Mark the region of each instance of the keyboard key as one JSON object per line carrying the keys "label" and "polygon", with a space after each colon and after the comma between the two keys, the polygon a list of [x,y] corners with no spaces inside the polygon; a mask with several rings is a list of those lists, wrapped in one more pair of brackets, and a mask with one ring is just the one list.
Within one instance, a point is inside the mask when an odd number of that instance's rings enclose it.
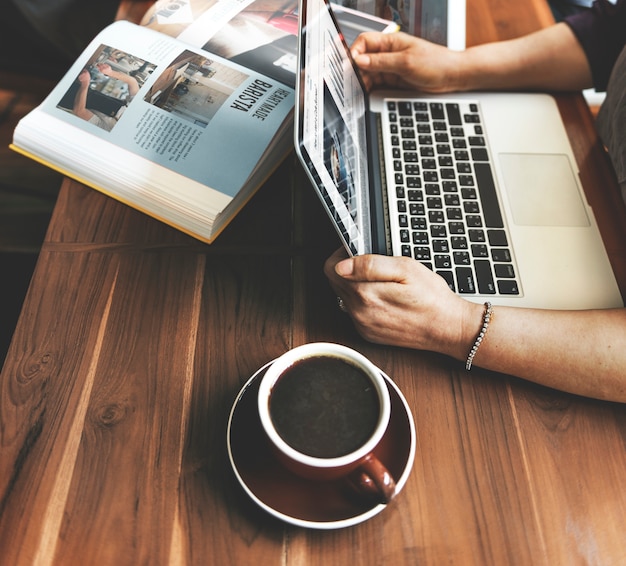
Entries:
{"label": "keyboard key", "polygon": [[446,193],[444,196],[444,201],[447,207],[448,206],[456,206],[454,207],[460,206],[460,199],[458,194],[454,193]]}
{"label": "keyboard key", "polygon": [[468,231],[468,235],[471,242],[475,242],[479,243],[486,242],[486,238],[485,233],[483,230],[471,229],[469,230]]}
{"label": "keyboard key", "polygon": [[472,256],[476,258],[488,258],[489,254],[488,247],[484,244],[473,244],[471,246]]}
{"label": "keyboard key", "polygon": [[448,121],[451,126],[457,126],[462,124],[461,116],[460,112],[459,105],[455,103],[446,103],[445,108],[446,106],[446,112],[448,117]]}
{"label": "keyboard key", "polygon": [[459,293],[466,294],[472,294],[476,293],[476,289],[475,285],[474,278],[471,268],[467,267],[456,267],[456,273]]}
{"label": "keyboard key", "polygon": [[413,256],[416,260],[421,261],[427,261],[431,259],[431,255],[430,248],[418,246],[414,248]]}
{"label": "keyboard key", "polygon": [[420,216],[425,215],[425,207],[423,203],[410,203],[409,206],[409,213],[413,216]]}
{"label": "keyboard key", "polygon": [[512,260],[510,252],[508,248],[493,248],[491,254],[492,252],[492,258],[494,262],[498,262],[503,263],[511,262]]}
{"label": "keyboard key", "polygon": [[475,163],[475,171],[477,183],[480,193],[480,198],[483,210],[485,223],[487,227],[491,227],[500,228],[504,226],[497,197],[491,167],[488,163]]}
{"label": "keyboard key", "polygon": [[445,221],[443,211],[439,210],[432,210],[428,212],[429,221],[433,224],[443,224]]}
{"label": "keyboard key", "polygon": [[398,104],[398,113],[402,116],[411,116],[413,112],[413,109],[410,101],[399,101]]}
{"label": "keyboard key", "polygon": [[452,261],[450,255],[438,254],[440,255],[435,255],[434,259],[436,268],[441,269],[452,269]]}
{"label": "keyboard key", "polygon": [[463,207],[466,214],[478,214],[480,211],[479,206],[477,201],[467,201],[463,203]]}
{"label": "keyboard key", "polygon": [[489,242],[491,246],[504,247],[508,246],[508,241],[504,230],[488,230],[487,233]]}
{"label": "keyboard key", "polygon": [[450,234],[457,234],[455,235],[464,234],[465,232],[465,224],[462,222],[449,222],[448,226]]}
{"label": "keyboard key", "polygon": [[433,250],[438,253],[447,253],[449,252],[449,248],[448,241],[444,239],[435,239],[437,240],[433,240],[432,245]]}
{"label": "keyboard key", "polygon": [[496,294],[496,288],[492,274],[490,263],[489,261],[480,259],[475,261],[474,264],[478,286],[479,293],[484,294]]}
{"label": "keyboard key", "polygon": [[458,266],[466,266],[470,265],[470,256],[468,252],[458,251],[457,252],[453,252],[453,256],[454,264]]}
{"label": "keyboard key", "polygon": [[438,103],[432,102],[434,103],[430,103],[430,109],[431,115],[434,120],[441,120],[445,118],[444,112],[443,105],[442,103]]}
{"label": "keyboard key", "polygon": [[518,285],[516,281],[512,280],[502,280],[497,282],[498,290],[500,294],[509,295],[519,295],[520,293]]}
{"label": "keyboard key", "polygon": [[489,160],[488,154],[486,148],[474,147],[471,150],[472,159],[476,162],[488,162]]}
{"label": "keyboard key", "polygon": [[451,242],[452,248],[456,250],[464,250],[468,249],[468,243],[466,238],[462,236],[452,236],[450,240]]}
{"label": "keyboard key", "polygon": [[421,231],[417,231],[412,233],[412,243],[416,245],[428,245],[429,243],[429,237],[427,232]]}
{"label": "keyboard key", "polygon": [[446,209],[446,216],[448,220],[453,221],[462,220],[463,217],[461,209],[456,207],[449,207],[447,208]]}
{"label": "keyboard key", "polygon": [[422,216],[412,216],[410,222],[412,231],[413,230],[425,230],[427,229],[427,225],[426,218]]}
{"label": "keyboard key", "polygon": [[442,209],[443,207],[442,199],[439,197],[427,197],[426,200],[426,205],[428,209],[434,210],[438,209]]}
{"label": "keyboard key", "polygon": [[512,264],[495,264],[494,267],[495,274],[497,278],[506,278],[511,279],[515,278],[515,271]]}
{"label": "keyboard key", "polygon": [[435,224],[430,227],[431,236],[434,238],[446,238],[447,236],[447,230],[445,225],[441,224]]}

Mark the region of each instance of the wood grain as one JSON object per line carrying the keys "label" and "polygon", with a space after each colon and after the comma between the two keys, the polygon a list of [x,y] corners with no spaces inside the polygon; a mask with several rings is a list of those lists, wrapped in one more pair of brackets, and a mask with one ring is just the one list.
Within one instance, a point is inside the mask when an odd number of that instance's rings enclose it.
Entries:
{"label": "wood grain", "polygon": [[[618,565],[626,562],[623,526],[626,522],[626,415],[623,406],[576,397],[475,368],[468,374],[462,364],[434,354],[379,346],[363,341],[337,304],[321,270],[326,257],[340,244],[292,154],[213,245],[208,246],[77,183],[65,180],[0,380],[0,565],[272,565],[305,566],[386,565]],[[293,345],[320,340],[337,341],[364,352],[396,382],[406,396],[416,424],[417,453],[412,474],[400,496],[383,513],[355,527],[326,532],[295,528],[263,512],[243,492],[229,467],[225,439],[229,411],[239,389],[257,369]],[[558,97],[581,169],[581,177],[597,215],[623,290],[626,279],[624,208],[617,205],[614,179],[580,96]],[[527,0],[522,7],[503,0],[474,0],[468,3],[471,41],[509,37],[546,24],[545,6],[538,0]]]}

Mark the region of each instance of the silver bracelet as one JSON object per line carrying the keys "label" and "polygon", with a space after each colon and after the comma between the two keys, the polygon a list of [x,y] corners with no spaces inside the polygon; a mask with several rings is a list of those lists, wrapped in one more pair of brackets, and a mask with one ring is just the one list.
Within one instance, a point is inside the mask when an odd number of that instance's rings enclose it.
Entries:
{"label": "silver bracelet", "polygon": [[492,305],[489,301],[484,303],[485,309],[483,316],[482,326],[480,331],[468,355],[465,368],[468,372],[472,366],[473,360],[481,344],[486,333],[491,319],[492,313]]}

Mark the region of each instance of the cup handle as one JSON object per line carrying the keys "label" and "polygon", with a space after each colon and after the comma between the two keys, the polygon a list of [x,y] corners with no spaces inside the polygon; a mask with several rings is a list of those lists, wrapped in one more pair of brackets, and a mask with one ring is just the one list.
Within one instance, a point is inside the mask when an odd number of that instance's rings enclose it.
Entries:
{"label": "cup handle", "polygon": [[361,463],[359,467],[350,475],[350,482],[359,493],[375,500],[380,503],[387,504],[392,500],[395,494],[396,488],[395,480],[381,461],[374,455],[370,453]]}

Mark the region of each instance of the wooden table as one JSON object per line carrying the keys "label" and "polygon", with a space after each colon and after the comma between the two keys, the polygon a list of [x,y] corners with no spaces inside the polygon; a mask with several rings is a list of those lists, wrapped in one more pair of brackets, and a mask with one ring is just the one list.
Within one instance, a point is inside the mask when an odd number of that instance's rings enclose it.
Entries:
{"label": "wooden table", "polygon": [[[575,397],[477,368],[468,374],[460,363],[437,355],[378,346],[364,342],[338,308],[321,270],[324,259],[339,243],[294,158],[290,157],[214,244],[209,247],[70,180],[63,186],[0,380],[0,563],[4,565],[275,564],[298,565],[561,565],[626,563],[626,414],[624,406]],[[411,477],[398,498],[379,515],[355,527],[327,531],[303,529],[279,521],[256,506],[238,485],[227,460],[226,433],[229,410],[240,388],[256,369],[294,345],[316,340],[338,341],[360,350],[391,375],[406,396],[416,422],[417,452]],[[588,196],[595,209],[623,293],[626,289],[626,214],[581,95],[559,96]],[[468,44],[516,36],[550,23],[550,15],[542,1],[471,0],[468,4]]]}

